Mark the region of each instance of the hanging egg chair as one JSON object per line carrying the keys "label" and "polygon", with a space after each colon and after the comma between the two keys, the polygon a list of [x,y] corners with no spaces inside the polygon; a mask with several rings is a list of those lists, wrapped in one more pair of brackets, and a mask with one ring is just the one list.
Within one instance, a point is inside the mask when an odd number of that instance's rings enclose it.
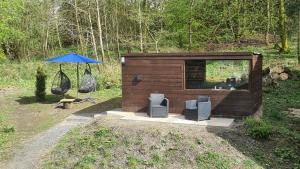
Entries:
{"label": "hanging egg chair", "polygon": [[90,66],[88,63],[87,66],[85,70],[79,87],[78,92],[81,93],[88,93],[96,90],[96,80],[94,76],[92,75]]}
{"label": "hanging egg chair", "polygon": [[68,76],[62,71],[61,66],[60,64],[60,69],[56,74],[52,83],[51,92],[52,94],[59,95],[64,95],[71,87],[71,82]]}

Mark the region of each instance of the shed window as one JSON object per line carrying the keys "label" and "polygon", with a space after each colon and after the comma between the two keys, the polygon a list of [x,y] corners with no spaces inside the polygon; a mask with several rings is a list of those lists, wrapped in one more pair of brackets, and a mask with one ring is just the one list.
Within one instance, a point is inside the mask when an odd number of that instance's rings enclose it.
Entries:
{"label": "shed window", "polygon": [[185,81],[186,89],[225,89],[229,90],[248,89],[248,86],[250,62],[249,60],[185,60]]}

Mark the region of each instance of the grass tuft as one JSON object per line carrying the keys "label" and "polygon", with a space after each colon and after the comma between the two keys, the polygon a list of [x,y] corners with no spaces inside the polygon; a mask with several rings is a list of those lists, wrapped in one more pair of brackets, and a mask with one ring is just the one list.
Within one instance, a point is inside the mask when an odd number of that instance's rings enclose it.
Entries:
{"label": "grass tuft", "polygon": [[222,169],[226,169],[230,168],[230,164],[229,160],[225,159],[222,159],[219,154],[218,154],[214,152],[205,152],[205,153],[197,155],[196,158],[197,165],[201,168],[213,168]]}
{"label": "grass tuft", "polygon": [[96,161],[97,157],[94,155],[90,155],[90,154],[86,156],[85,156],[75,165],[75,169],[89,169],[93,167],[93,165]]}
{"label": "grass tuft", "polygon": [[6,133],[12,133],[16,131],[15,126],[11,125],[8,125],[3,127],[3,132]]}
{"label": "grass tuft", "polygon": [[253,138],[256,139],[268,139],[269,137],[272,133],[272,126],[268,124],[264,121],[260,119],[256,119],[252,117],[247,117],[249,118],[246,118],[245,122],[247,129],[248,134]]}

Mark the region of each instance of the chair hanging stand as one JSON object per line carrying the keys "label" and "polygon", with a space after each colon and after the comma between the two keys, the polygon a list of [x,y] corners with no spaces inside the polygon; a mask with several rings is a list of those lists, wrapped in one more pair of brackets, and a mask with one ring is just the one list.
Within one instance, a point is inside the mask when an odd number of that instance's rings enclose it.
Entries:
{"label": "chair hanging stand", "polygon": [[78,93],[79,85],[79,63],[77,63],[77,95],[75,101],[76,102],[80,102],[83,100],[79,98],[79,91]]}
{"label": "chair hanging stand", "polygon": [[[82,63],[94,63],[101,64],[102,62],[74,53],[69,53],[67,54],[47,59],[46,61],[49,62],[69,63],[76,63],[77,65],[77,95],[75,101],[80,101],[83,100],[79,98],[79,92],[80,87],[79,76],[79,64]],[[53,85],[52,87],[60,87],[60,83],[57,82],[65,81],[63,82],[67,81],[69,83],[66,83],[67,88],[63,88],[67,90],[62,90],[63,92],[58,91],[57,93],[55,89],[55,88],[51,88],[51,90],[55,91],[51,93],[56,94],[64,95],[62,94],[64,94],[71,88],[70,79],[60,70],[57,74],[56,76],[60,77],[64,77],[62,78],[55,78],[56,80],[56,84],[55,86]],[[85,76],[84,75],[82,79],[84,79]],[[82,92],[85,93],[89,93],[87,92]],[[54,84],[54,82],[52,83]]]}

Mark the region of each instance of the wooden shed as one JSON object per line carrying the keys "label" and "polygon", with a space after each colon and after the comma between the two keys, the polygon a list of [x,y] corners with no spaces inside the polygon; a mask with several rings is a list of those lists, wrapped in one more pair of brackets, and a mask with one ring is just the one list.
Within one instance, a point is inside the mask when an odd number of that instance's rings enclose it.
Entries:
{"label": "wooden shed", "polygon": [[[180,114],[184,112],[185,106],[185,101],[195,99],[200,95],[210,96],[212,103],[212,115],[229,117],[244,116],[250,115],[256,112],[260,107],[262,103],[262,55],[246,52],[228,52],[224,53],[136,53],[132,53],[122,56],[122,107],[123,111],[143,112],[147,112],[149,103],[148,100],[150,93],[163,93],[170,100],[170,113],[175,113]],[[243,77],[236,77],[237,71],[239,64],[244,70],[245,64],[249,69],[244,71]],[[224,74],[229,74],[231,69],[233,75],[229,77],[225,75],[224,79],[217,82],[213,81],[215,77]],[[244,77],[244,83],[241,82]],[[212,78],[212,81],[207,80]],[[240,83],[240,86],[235,84]]]}

